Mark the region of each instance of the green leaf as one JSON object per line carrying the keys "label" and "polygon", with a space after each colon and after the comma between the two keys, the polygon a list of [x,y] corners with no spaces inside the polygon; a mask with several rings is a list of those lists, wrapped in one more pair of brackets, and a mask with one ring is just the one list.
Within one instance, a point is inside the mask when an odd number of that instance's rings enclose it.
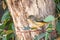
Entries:
{"label": "green leaf", "polygon": [[4,30],[2,29],[0,29],[0,32]]}
{"label": "green leaf", "polygon": [[49,33],[47,31],[45,35],[45,40],[48,40]]}
{"label": "green leaf", "polygon": [[12,30],[15,32],[15,30],[14,23],[11,23]]}
{"label": "green leaf", "polygon": [[14,39],[15,34],[14,36],[14,34],[11,34],[6,37],[8,37]]}
{"label": "green leaf", "polygon": [[53,25],[51,24],[49,24],[46,30],[46,31],[50,33],[51,32],[52,32]]}
{"label": "green leaf", "polygon": [[13,30],[15,29],[11,27],[14,27],[12,22],[11,22],[6,26],[10,26],[8,28],[9,30]]}
{"label": "green leaf", "polygon": [[14,38],[15,35],[12,33],[11,33],[7,35],[7,39],[9,40],[10,38]]}
{"label": "green leaf", "polygon": [[0,38],[2,38],[4,37],[0,35]]}
{"label": "green leaf", "polygon": [[60,0],[54,0],[55,2],[55,4],[60,3]]}
{"label": "green leaf", "polygon": [[5,28],[5,24],[1,24],[3,25],[0,25],[0,29],[4,29]]}
{"label": "green leaf", "polygon": [[52,28],[54,26],[50,23],[48,26],[48,28]]}
{"label": "green leaf", "polygon": [[60,21],[58,21],[56,26],[56,30],[59,35],[60,35]]}
{"label": "green leaf", "polygon": [[8,30],[7,32],[6,30],[6,35],[8,35],[14,32],[12,30]]}
{"label": "green leaf", "polygon": [[34,40],[39,40],[44,37],[46,33],[41,33],[43,34],[40,34],[36,36],[35,36]]}
{"label": "green leaf", "polygon": [[7,40],[7,35],[3,35],[3,36],[2,40]]}
{"label": "green leaf", "polygon": [[1,22],[4,22],[2,23],[9,21],[10,19],[10,14],[8,10],[6,10],[2,17]]}
{"label": "green leaf", "polygon": [[57,7],[60,11],[60,3],[59,4],[58,2]]}
{"label": "green leaf", "polygon": [[54,16],[50,15],[43,20],[45,22],[50,22],[55,20]]}

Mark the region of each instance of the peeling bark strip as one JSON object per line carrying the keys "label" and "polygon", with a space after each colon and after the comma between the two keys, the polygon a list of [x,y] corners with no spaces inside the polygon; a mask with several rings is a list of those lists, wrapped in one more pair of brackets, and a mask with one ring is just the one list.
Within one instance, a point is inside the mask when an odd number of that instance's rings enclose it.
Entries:
{"label": "peeling bark strip", "polygon": [[48,16],[49,15],[54,15],[55,10],[54,12],[55,9],[55,5],[53,0],[7,0],[7,4],[9,9],[11,13],[11,15],[13,19],[15,27],[17,38],[18,36],[18,40],[32,40],[32,38],[36,35],[40,33],[34,32],[22,33],[19,31],[25,31],[21,28],[25,27],[28,27],[29,25],[28,20],[27,22],[27,17],[30,15],[34,15],[36,17],[40,18],[41,20]]}

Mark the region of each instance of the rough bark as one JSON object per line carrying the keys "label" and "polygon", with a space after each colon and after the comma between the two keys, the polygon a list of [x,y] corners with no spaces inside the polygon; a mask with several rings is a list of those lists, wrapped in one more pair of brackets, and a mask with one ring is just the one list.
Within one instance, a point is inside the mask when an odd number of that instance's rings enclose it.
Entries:
{"label": "rough bark", "polygon": [[34,36],[40,33],[40,31],[38,31],[32,30],[34,31],[27,30],[23,30],[23,27],[28,27],[29,25],[28,21],[27,20],[27,19],[29,15],[34,15],[36,17],[40,18],[41,20],[48,16],[49,15],[54,15],[55,10],[54,12],[55,9],[55,5],[53,0],[7,0],[7,4],[9,9],[11,13],[11,17],[12,16],[15,27],[16,34],[18,38],[18,40],[23,40],[21,39],[26,40],[33,40]]}

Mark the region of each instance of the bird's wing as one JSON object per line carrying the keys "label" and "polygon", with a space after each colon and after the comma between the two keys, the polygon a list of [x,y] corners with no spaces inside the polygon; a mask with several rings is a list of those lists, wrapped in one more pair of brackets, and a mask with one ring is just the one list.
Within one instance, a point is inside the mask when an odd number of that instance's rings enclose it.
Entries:
{"label": "bird's wing", "polygon": [[40,27],[44,26],[44,25],[48,23],[42,22],[36,22],[34,23]]}
{"label": "bird's wing", "polygon": [[29,26],[32,27],[37,27],[37,26],[32,20],[28,19]]}

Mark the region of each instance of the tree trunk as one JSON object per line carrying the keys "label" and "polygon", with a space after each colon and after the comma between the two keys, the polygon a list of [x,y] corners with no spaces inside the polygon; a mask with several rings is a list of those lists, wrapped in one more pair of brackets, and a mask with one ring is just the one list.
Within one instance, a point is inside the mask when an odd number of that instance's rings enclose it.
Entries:
{"label": "tree trunk", "polygon": [[24,27],[29,27],[30,24],[27,19],[30,15],[34,15],[36,17],[40,18],[42,20],[49,15],[53,15],[54,16],[55,9],[55,5],[53,0],[7,0],[7,4],[10,11],[11,12],[11,16],[12,16],[15,27],[16,35],[18,40],[33,40],[34,36],[40,34],[41,33],[40,30],[24,30]]}

